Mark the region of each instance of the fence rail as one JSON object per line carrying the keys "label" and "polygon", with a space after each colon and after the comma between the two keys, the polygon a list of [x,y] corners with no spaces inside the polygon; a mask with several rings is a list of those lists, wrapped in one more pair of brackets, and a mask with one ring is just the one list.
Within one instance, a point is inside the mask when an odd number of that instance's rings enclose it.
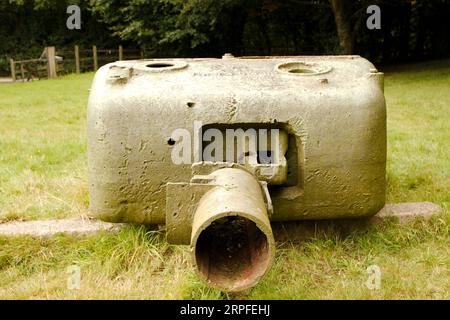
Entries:
{"label": "fence rail", "polygon": [[98,49],[95,45],[88,49],[82,49],[76,44],[73,49],[65,50],[56,50],[55,47],[46,47],[40,58],[36,59],[18,60],[10,59],[11,77],[14,82],[20,78],[23,81],[28,81],[33,79],[50,78],[57,77],[59,74],[78,73],[90,71],[95,71],[102,65],[119,60],[132,60],[145,58],[145,51],[141,49],[126,49],[121,46],[113,49],[104,48]]}

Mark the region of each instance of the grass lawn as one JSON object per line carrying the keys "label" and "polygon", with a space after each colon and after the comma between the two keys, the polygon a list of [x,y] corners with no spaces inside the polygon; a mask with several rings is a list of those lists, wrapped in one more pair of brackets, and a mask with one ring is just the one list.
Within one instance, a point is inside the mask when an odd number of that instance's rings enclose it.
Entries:
{"label": "grass lawn", "polygon": [[[450,60],[386,68],[386,95],[388,107],[388,202],[432,201],[444,207],[444,214],[429,221],[415,221],[403,226],[389,222],[363,230],[357,230],[345,236],[331,230],[301,244],[287,243],[279,244],[275,263],[269,274],[252,291],[231,296],[209,288],[197,280],[187,247],[168,245],[160,232],[130,226],[118,235],[106,234],[80,239],[63,236],[40,240],[28,238],[0,239],[0,298],[77,298],[120,298],[145,299],[164,298],[321,299],[363,299],[450,298],[449,206],[450,200]],[[88,204],[86,157],[86,102],[93,74],[67,76],[56,80],[0,85],[0,221],[86,216]],[[369,278],[365,268],[374,264],[381,268],[381,289],[369,290],[364,283]],[[67,266],[81,266],[81,290],[67,290]]]}

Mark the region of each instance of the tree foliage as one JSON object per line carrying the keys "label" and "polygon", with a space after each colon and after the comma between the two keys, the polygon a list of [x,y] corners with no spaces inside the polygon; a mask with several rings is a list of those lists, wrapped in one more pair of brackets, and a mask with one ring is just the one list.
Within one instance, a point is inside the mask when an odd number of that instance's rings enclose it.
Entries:
{"label": "tree foliage", "polygon": [[[116,46],[119,42],[125,45],[145,47],[150,56],[219,56],[228,51],[236,55],[282,55],[351,53],[360,54],[377,62],[390,62],[449,56],[450,52],[450,0],[69,0],[0,0],[0,72],[9,55],[17,58],[35,56],[47,45],[66,46],[95,44],[100,47]],[[67,30],[65,23],[67,18],[66,9],[69,4],[79,4],[82,10],[82,31]],[[380,5],[382,17],[382,30],[368,30],[366,26],[367,15],[366,10],[370,4]]]}
{"label": "tree foliage", "polygon": [[[129,40],[148,47],[155,55],[177,55],[192,56],[219,55],[225,52],[260,55],[275,54],[334,54],[338,53],[361,54],[373,60],[387,62],[428,57],[440,57],[448,55],[450,51],[450,0],[184,0],[96,0],[93,9],[120,39]],[[366,10],[368,5],[378,4],[382,13],[382,30],[368,30],[366,26],[367,15]]]}
{"label": "tree foliage", "polygon": [[[0,73],[6,74],[9,70],[9,58],[22,59],[39,58],[45,46],[55,45],[60,49],[67,47],[73,48],[73,44],[85,45],[100,44],[111,45],[119,42],[120,38],[111,36],[109,29],[96,18],[92,14],[89,0],[0,0]],[[78,4],[82,11],[82,30],[68,30],[65,23],[68,17],[66,10],[70,4]]]}

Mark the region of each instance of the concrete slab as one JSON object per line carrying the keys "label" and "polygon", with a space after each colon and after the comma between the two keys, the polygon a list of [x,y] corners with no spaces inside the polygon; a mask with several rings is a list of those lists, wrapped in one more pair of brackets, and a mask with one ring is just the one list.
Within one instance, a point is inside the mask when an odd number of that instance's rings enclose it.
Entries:
{"label": "concrete slab", "polygon": [[407,202],[409,203],[388,204],[376,215],[372,219],[373,222],[381,221],[393,217],[398,219],[400,223],[406,223],[418,217],[429,219],[433,216],[440,213],[442,210],[440,206],[431,202]]}
{"label": "concrete slab", "polygon": [[76,236],[81,236],[97,234],[102,231],[117,232],[121,230],[126,224],[116,224],[103,222],[95,220],[83,219],[62,219],[60,220],[45,220],[33,221],[9,222],[0,224],[0,236],[4,236],[8,237],[19,236],[50,237],[59,233]]}
{"label": "concrete slab", "polygon": [[[388,204],[374,217],[367,219],[353,219],[318,221],[298,221],[286,223],[271,223],[276,241],[280,242],[293,241],[303,241],[332,230],[343,235],[347,234],[357,229],[365,228],[372,223],[379,223],[387,219],[396,219],[400,223],[406,223],[418,217],[429,219],[433,216],[438,214],[443,210],[437,205],[430,202],[419,202],[415,203],[410,203]],[[49,237],[61,233],[74,236],[93,235],[103,231],[112,232],[118,232],[127,224],[116,224],[87,219],[63,219],[61,220],[51,220],[29,221],[21,222],[17,221],[0,224],[0,236],[10,237],[19,236]]]}
{"label": "concrete slab", "polygon": [[405,224],[417,218],[428,219],[442,212],[442,208],[436,204],[429,202],[413,202],[409,203],[388,204],[374,216],[369,218],[355,219],[328,220],[318,221],[298,221],[286,223],[273,223],[272,227],[276,242],[301,242],[324,234],[331,233],[338,234],[343,237],[356,230],[365,230],[371,225],[380,223],[387,220],[393,220],[400,224]]}

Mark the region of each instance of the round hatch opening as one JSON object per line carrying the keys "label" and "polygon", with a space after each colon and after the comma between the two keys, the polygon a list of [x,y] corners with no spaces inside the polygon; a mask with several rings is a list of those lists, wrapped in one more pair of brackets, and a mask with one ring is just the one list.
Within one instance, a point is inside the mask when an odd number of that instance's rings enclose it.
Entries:
{"label": "round hatch opening", "polygon": [[276,70],[280,72],[289,74],[298,75],[304,75],[306,76],[323,74],[331,71],[331,67],[317,63],[313,63],[297,61],[295,62],[289,62],[280,64],[276,66]]}
{"label": "round hatch opening", "polygon": [[167,68],[172,67],[175,65],[172,63],[160,62],[157,62],[153,63],[147,64],[147,67],[152,68]]}
{"label": "round hatch opening", "polygon": [[134,68],[144,71],[148,72],[159,73],[164,73],[183,69],[187,67],[188,66],[187,62],[179,60],[170,60],[166,61],[162,60],[153,60],[147,61],[142,61],[137,64]]}

